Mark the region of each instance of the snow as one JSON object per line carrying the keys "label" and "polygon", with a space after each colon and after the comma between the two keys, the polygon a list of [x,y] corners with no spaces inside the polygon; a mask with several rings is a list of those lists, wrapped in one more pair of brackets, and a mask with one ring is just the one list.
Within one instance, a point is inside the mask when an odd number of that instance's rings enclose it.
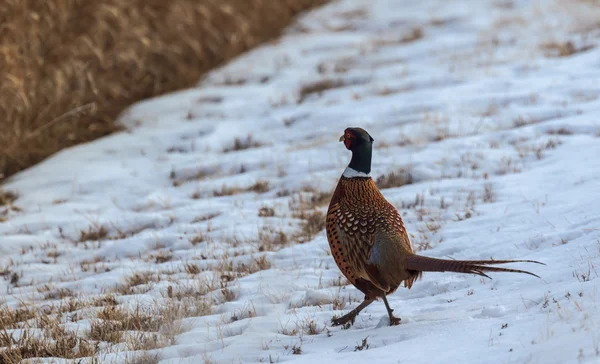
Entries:
{"label": "snow", "polygon": [[[585,1],[430,1],[339,0],[304,16],[280,39],[257,49],[212,72],[194,88],[138,103],[120,117],[127,131],[63,151],[12,178],[2,189],[20,194],[0,225],[0,271],[19,274],[18,284],[0,280],[0,301],[13,308],[26,301],[37,307],[56,301],[40,288],[68,289],[85,298],[113,291],[134,273],[150,272],[151,281],[116,296],[122,305],[168,301],[167,291],[204,290],[213,303],[213,314],[182,319],[187,329],[166,347],[152,350],[166,363],[320,362],[430,363],[434,362],[595,363],[600,361],[599,267],[600,263],[600,121],[600,40],[600,7]],[[381,191],[399,209],[415,246],[425,256],[459,259],[534,259],[547,265],[513,265],[540,275],[542,279],[520,274],[491,274],[493,281],[472,275],[428,273],[409,290],[402,288],[387,298],[403,324],[389,328],[384,303],[376,302],[363,311],[349,330],[330,326],[330,319],[355,307],[362,299],[361,292],[345,283],[331,256],[324,232],[295,241],[304,221],[296,208],[319,192],[330,193],[351,157],[338,138],[348,126],[363,126],[374,138],[373,178],[402,170],[411,174],[413,183]],[[102,360],[119,362],[136,353],[107,349]],[[89,328],[90,317],[63,324],[83,336]],[[271,264],[237,276],[231,271],[255,264],[263,256]],[[83,242],[82,232],[95,233],[103,226],[107,234]],[[578,52],[562,57],[557,55],[568,42]],[[260,245],[284,235],[292,242]],[[317,84],[331,88],[318,92],[306,92]],[[189,263],[199,268],[199,273],[185,271]],[[233,293],[226,299],[221,288],[224,284]],[[324,213],[326,202],[316,208]]]}

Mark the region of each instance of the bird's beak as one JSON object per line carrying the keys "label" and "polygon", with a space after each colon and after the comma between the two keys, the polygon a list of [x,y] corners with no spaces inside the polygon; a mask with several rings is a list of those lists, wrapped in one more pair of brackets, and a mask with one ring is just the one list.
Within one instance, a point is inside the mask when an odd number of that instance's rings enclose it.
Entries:
{"label": "bird's beak", "polygon": [[343,134],[339,139],[339,143],[340,142],[344,141],[345,137]]}

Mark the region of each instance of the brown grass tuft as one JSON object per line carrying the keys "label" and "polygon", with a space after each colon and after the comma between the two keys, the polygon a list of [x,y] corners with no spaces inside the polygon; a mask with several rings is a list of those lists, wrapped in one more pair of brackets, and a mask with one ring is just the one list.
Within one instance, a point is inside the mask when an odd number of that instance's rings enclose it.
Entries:
{"label": "brown grass tuft", "polygon": [[558,129],[551,129],[546,132],[547,134],[552,135],[572,135],[573,133],[572,131],[566,128],[562,127]]}
{"label": "brown grass tuft", "polygon": [[[72,298],[57,305],[46,305],[39,307],[28,307],[23,304],[18,308],[13,309],[5,305],[0,305],[0,363],[18,363],[30,358],[56,358],[73,359],[98,356],[100,351],[113,350],[150,350],[174,344],[177,336],[189,329],[181,319],[188,317],[195,317],[212,314],[212,301],[207,301],[205,287],[197,286],[185,291],[183,296],[178,294],[168,299],[160,300],[146,306],[120,307],[114,297],[109,295],[87,300],[79,300]],[[90,330],[85,334],[68,330],[65,326],[63,312],[72,312],[81,309],[86,310],[87,314],[94,312],[90,324]],[[75,313],[69,320],[75,321],[82,318],[81,313]],[[92,306],[104,306],[98,311]],[[14,332],[10,329],[21,329]]]}
{"label": "brown grass tuft", "polygon": [[253,138],[250,133],[246,138],[240,138],[236,137],[232,146],[228,147],[223,150],[224,153],[227,153],[235,151],[239,151],[253,148],[257,148],[263,145],[263,144],[257,141]]}
{"label": "brown grass tuft", "polygon": [[0,206],[10,206],[17,200],[18,196],[16,193],[9,191],[0,190]]}
{"label": "brown grass tuft", "polygon": [[311,209],[320,207],[328,205],[331,199],[332,191],[327,192],[325,191],[319,191],[312,187],[306,187],[301,190],[304,192],[312,193],[309,201],[308,208]]}
{"label": "brown grass tuft", "polygon": [[269,191],[269,182],[265,180],[259,180],[256,182],[247,189],[247,191],[258,193],[264,193]]}
{"label": "brown grass tuft", "polygon": [[81,242],[92,241],[96,241],[101,240],[107,237],[108,231],[105,226],[101,225],[94,225],[89,227],[87,231],[83,230],[80,231],[80,235],[79,240]]}
{"label": "brown grass tuft", "polygon": [[495,192],[493,191],[493,187],[491,183],[486,183],[484,186],[483,201],[484,203],[488,203],[495,202],[496,200]]}
{"label": "brown grass tuft", "polygon": [[409,184],[413,184],[413,178],[411,172],[403,168],[395,172],[392,172],[388,174],[380,176],[376,179],[376,185],[381,189],[391,188],[396,187],[400,187]]}
{"label": "brown grass tuft", "polygon": [[196,275],[200,273],[201,271],[200,267],[196,264],[192,263],[186,263],[185,266],[185,270],[188,274],[192,275]]}
{"label": "brown grass tuft", "polygon": [[306,242],[312,240],[316,234],[325,229],[325,214],[319,210],[313,210],[305,215],[305,220],[302,225],[302,229],[300,233],[297,237],[299,242]]}
{"label": "brown grass tuft", "polygon": [[26,330],[16,337],[12,335],[5,330],[0,331],[0,344],[3,348],[0,351],[0,363],[20,363],[27,359],[36,358],[49,358],[58,357],[68,359],[72,359],[91,356],[95,355],[99,350],[98,345],[95,345],[83,339],[77,337],[76,333],[69,332],[54,323],[54,327],[46,332],[42,335]]}
{"label": "brown grass tuft", "polygon": [[157,364],[161,361],[161,357],[160,353],[153,353],[144,352],[140,353],[136,353],[134,357],[132,358],[126,358],[125,363],[126,364]]}
{"label": "brown grass tuft", "polygon": [[8,306],[2,305],[0,308],[0,328],[7,329],[12,329],[20,327],[19,323],[25,322],[32,319],[36,317],[36,312],[35,310],[24,305],[18,308],[14,309],[9,308]]}
{"label": "brown grass tuft", "polygon": [[226,186],[224,183],[221,188],[213,191],[213,195],[216,197],[229,196],[238,194],[243,192],[247,192],[264,193],[269,191],[269,182],[264,180],[258,180],[252,185],[246,188],[242,188],[235,186]]}
{"label": "brown grass tuft", "polygon": [[105,296],[101,296],[96,298],[92,301],[92,305],[95,306],[113,306],[118,305],[118,302],[114,295],[106,295]]}
{"label": "brown grass tuft", "polygon": [[386,46],[395,45],[414,42],[424,37],[424,33],[422,28],[416,27],[411,29],[406,33],[399,37],[388,39],[378,39],[373,42],[374,45],[379,47]]}
{"label": "brown grass tuft", "polygon": [[[123,283],[116,288],[118,292],[124,295],[133,293],[133,288],[138,286],[142,286],[142,285],[147,287],[149,284],[157,279],[152,272],[147,271],[145,272],[137,272],[130,276],[125,279],[124,283]],[[145,288],[143,289],[150,290]]]}
{"label": "brown grass tuft", "polygon": [[125,107],[138,100],[193,85],[205,72],[264,41],[274,38],[301,11],[322,4],[327,0],[284,0],[272,2],[260,0],[228,0],[205,2],[193,0],[159,1],[134,0],[125,2],[116,0],[82,1],[54,0],[12,0],[1,3],[0,18],[2,42],[0,96],[0,147],[0,180],[39,161],[60,149],[106,135],[118,129],[113,120]]}
{"label": "brown grass tuft", "polygon": [[322,94],[323,92],[328,90],[342,87],[346,85],[344,81],[340,80],[325,79],[316,82],[305,85],[300,89],[299,93],[299,97],[298,104],[302,103],[307,97],[313,94]]}
{"label": "brown grass tuft", "polygon": [[289,244],[290,240],[288,236],[284,232],[280,230],[279,231],[271,227],[265,226],[258,233],[258,242],[259,246],[258,249],[260,252],[267,251],[273,251],[285,246]]}
{"label": "brown grass tuft", "polygon": [[5,191],[0,189],[0,207],[4,207],[0,211],[0,223],[6,221],[6,217],[10,211],[22,211],[18,207],[14,205],[14,201],[18,200],[18,196],[16,193],[9,191]]}
{"label": "brown grass tuft", "polygon": [[258,216],[261,217],[271,217],[275,216],[275,211],[273,208],[266,206],[262,206],[258,211]]}
{"label": "brown grass tuft", "polygon": [[567,57],[573,55],[577,53],[584,52],[593,48],[593,45],[589,45],[580,47],[576,47],[573,42],[569,41],[564,42],[552,42],[544,44],[542,47],[546,52],[548,57]]}

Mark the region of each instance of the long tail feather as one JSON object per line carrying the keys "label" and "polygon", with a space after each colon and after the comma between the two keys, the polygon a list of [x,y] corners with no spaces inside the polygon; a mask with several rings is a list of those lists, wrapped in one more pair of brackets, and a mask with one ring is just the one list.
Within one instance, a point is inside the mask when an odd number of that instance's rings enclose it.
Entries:
{"label": "long tail feather", "polygon": [[475,260],[471,261],[459,260],[450,260],[433,258],[416,255],[412,255],[407,258],[407,269],[420,272],[453,272],[477,274],[491,279],[485,272],[505,272],[522,273],[531,275],[540,278],[538,275],[527,271],[515,269],[493,267],[487,266],[494,264],[502,264],[522,262],[526,262],[540,264],[545,264],[537,261],[527,260]]}

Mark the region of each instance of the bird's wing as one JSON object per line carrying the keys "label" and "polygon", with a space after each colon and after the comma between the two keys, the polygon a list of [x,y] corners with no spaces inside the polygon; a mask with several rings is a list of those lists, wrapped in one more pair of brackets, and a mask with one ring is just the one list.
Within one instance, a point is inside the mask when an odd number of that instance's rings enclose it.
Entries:
{"label": "bird's wing", "polygon": [[332,241],[332,253],[342,271],[353,284],[359,279],[370,281],[372,280],[366,270],[365,264],[368,258],[371,254],[371,250],[373,246],[374,230],[370,225],[368,219],[368,214],[341,203],[332,206],[329,212],[328,219],[328,223],[332,232],[328,238]]}
{"label": "bird's wing", "polygon": [[392,292],[396,290],[403,281],[409,289],[415,279],[419,276],[416,272],[412,272],[407,269],[407,257],[413,255],[409,239],[405,231],[400,231],[383,229],[377,231],[374,236],[373,246],[365,266],[370,279],[373,283],[385,290],[385,292]]}

